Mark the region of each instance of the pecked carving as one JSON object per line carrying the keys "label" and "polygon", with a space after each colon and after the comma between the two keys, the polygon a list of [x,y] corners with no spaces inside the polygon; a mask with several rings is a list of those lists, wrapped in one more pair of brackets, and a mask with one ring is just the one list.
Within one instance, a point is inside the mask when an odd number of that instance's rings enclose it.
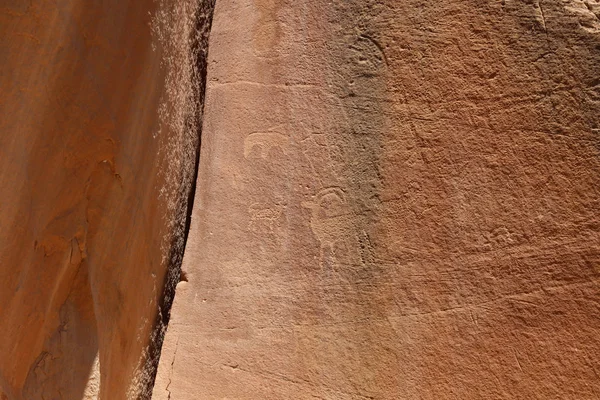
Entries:
{"label": "pecked carving", "polygon": [[350,50],[350,60],[356,67],[359,74],[370,77],[380,75],[387,67],[387,59],[383,49],[379,43],[368,35],[361,34],[357,37],[353,44],[349,46]]}
{"label": "pecked carving", "polygon": [[[287,155],[289,150],[290,140],[287,136],[277,132],[257,132],[251,134],[244,139],[244,157],[247,159],[252,157],[254,153],[263,159],[267,159],[271,151],[275,147],[280,148],[284,155]],[[259,150],[254,150],[257,146]]]}
{"label": "pecked carving", "polygon": [[345,192],[339,187],[332,187],[323,189],[316,194],[311,201],[306,201],[301,203],[302,207],[311,210],[310,223],[311,230],[319,242],[320,248],[320,265],[323,269],[328,254],[334,260],[336,259],[335,254],[336,246],[347,243],[348,241],[356,239],[356,230],[359,216],[353,213],[349,207]]}
{"label": "pecked carving", "polygon": [[269,206],[259,203],[253,203],[248,207],[248,211],[250,218],[248,225],[249,229],[256,232],[266,231],[269,232],[273,232],[273,228],[275,223],[281,216],[285,208],[285,206],[277,204],[275,205]]}

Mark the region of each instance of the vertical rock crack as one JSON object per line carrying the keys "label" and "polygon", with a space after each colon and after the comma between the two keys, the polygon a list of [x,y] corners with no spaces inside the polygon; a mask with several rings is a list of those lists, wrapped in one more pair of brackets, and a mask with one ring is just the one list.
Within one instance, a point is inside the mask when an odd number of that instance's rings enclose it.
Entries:
{"label": "vertical rock crack", "polygon": [[190,47],[192,68],[191,81],[187,83],[192,86],[194,109],[193,115],[189,115],[184,122],[186,130],[194,132],[197,138],[197,146],[195,147],[193,175],[190,183],[180,201],[180,205],[185,208],[185,220],[176,222],[183,224],[183,245],[181,245],[181,237],[174,238],[171,244],[166,277],[160,302],[158,308],[158,313],[154,331],[149,344],[147,359],[143,372],[147,377],[146,388],[141,391],[139,399],[150,399],[158,368],[163,341],[170,318],[170,312],[174,298],[177,283],[181,280],[182,274],[181,270],[183,258],[189,235],[191,225],[193,206],[195,197],[200,157],[200,150],[202,139],[202,127],[207,71],[208,46],[213,14],[216,0],[198,0],[190,37]]}

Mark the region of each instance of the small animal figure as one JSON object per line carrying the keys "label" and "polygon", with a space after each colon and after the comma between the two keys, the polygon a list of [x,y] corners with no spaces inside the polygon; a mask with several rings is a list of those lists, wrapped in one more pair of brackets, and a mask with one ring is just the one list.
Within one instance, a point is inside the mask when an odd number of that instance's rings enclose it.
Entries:
{"label": "small animal figure", "polygon": [[244,157],[247,159],[251,154],[255,146],[260,146],[259,153],[261,158],[266,159],[273,147],[279,147],[284,154],[287,155],[290,142],[289,137],[277,132],[256,132],[258,133],[253,133],[246,137],[244,143]]}
{"label": "small animal figure", "polygon": [[250,216],[250,220],[248,225],[249,229],[257,231],[261,225],[266,227],[272,233],[274,223],[279,219],[283,212],[285,207],[281,205],[277,205],[270,207],[266,207],[258,203],[253,203],[248,209]]}

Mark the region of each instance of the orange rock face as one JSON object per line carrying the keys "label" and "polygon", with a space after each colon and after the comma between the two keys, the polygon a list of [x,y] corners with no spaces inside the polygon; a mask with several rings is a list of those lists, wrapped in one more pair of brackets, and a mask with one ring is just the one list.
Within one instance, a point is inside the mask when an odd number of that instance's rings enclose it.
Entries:
{"label": "orange rock face", "polygon": [[[0,204],[0,385],[1,399],[70,399],[93,398],[112,399],[135,398],[151,384],[152,377],[145,373],[145,365],[154,355],[147,353],[151,335],[160,336],[159,310],[167,268],[174,256],[170,251],[182,245],[180,209],[184,209],[190,184],[189,171],[193,171],[197,134],[178,130],[173,118],[167,118],[161,110],[177,109],[181,120],[189,112],[190,98],[175,99],[176,88],[167,88],[176,73],[164,67],[167,54],[183,68],[186,60],[177,59],[176,51],[166,47],[179,39],[162,31],[162,38],[153,37],[151,27],[168,14],[169,6],[157,6],[150,0],[94,2],[78,1],[8,1],[0,2],[0,173],[2,197]],[[169,33],[178,30],[171,24]]]}
{"label": "orange rock face", "polygon": [[546,398],[593,399],[600,393],[600,225],[599,91],[600,37],[597,2],[589,1],[309,1],[218,0],[211,34],[208,80],[197,195],[183,267],[188,281],[179,283],[154,392],[154,399],[451,399]]}
{"label": "orange rock face", "polygon": [[[598,0],[217,0],[207,60],[206,43],[213,4],[212,0],[0,1],[0,400],[75,399],[148,399],[182,255],[183,267],[153,389],[153,399],[596,399],[600,394],[600,8]],[[202,143],[189,240],[184,250],[189,203],[202,127]]]}

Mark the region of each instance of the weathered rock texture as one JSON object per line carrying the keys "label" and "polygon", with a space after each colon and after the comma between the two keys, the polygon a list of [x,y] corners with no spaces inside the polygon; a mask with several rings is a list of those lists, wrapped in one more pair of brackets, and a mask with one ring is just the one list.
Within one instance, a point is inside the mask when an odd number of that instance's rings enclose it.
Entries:
{"label": "weathered rock texture", "polygon": [[204,61],[213,0],[0,1],[0,400],[148,398],[185,242],[188,209],[202,124],[202,147],[191,231],[154,391],[154,399],[597,399],[600,393],[600,3],[596,0],[218,0],[211,37],[205,119],[202,123]]}
{"label": "weathered rock texture", "polygon": [[184,259],[185,281],[178,285],[153,399],[594,399],[600,396],[600,36],[600,3],[592,0],[377,0],[218,0],[211,34],[204,128],[192,228]]}
{"label": "weathered rock texture", "polygon": [[110,0],[101,2],[76,0],[45,1],[0,0],[0,307],[0,399],[132,399],[149,394],[153,377],[152,370],[162,338],[162,325],[167,316],[160,311],[169,307],[168,293],[179,277],[177,267],[182,255],[188,192],[194,179],[198,136],[198,84],[195,60],[197,1]]}

